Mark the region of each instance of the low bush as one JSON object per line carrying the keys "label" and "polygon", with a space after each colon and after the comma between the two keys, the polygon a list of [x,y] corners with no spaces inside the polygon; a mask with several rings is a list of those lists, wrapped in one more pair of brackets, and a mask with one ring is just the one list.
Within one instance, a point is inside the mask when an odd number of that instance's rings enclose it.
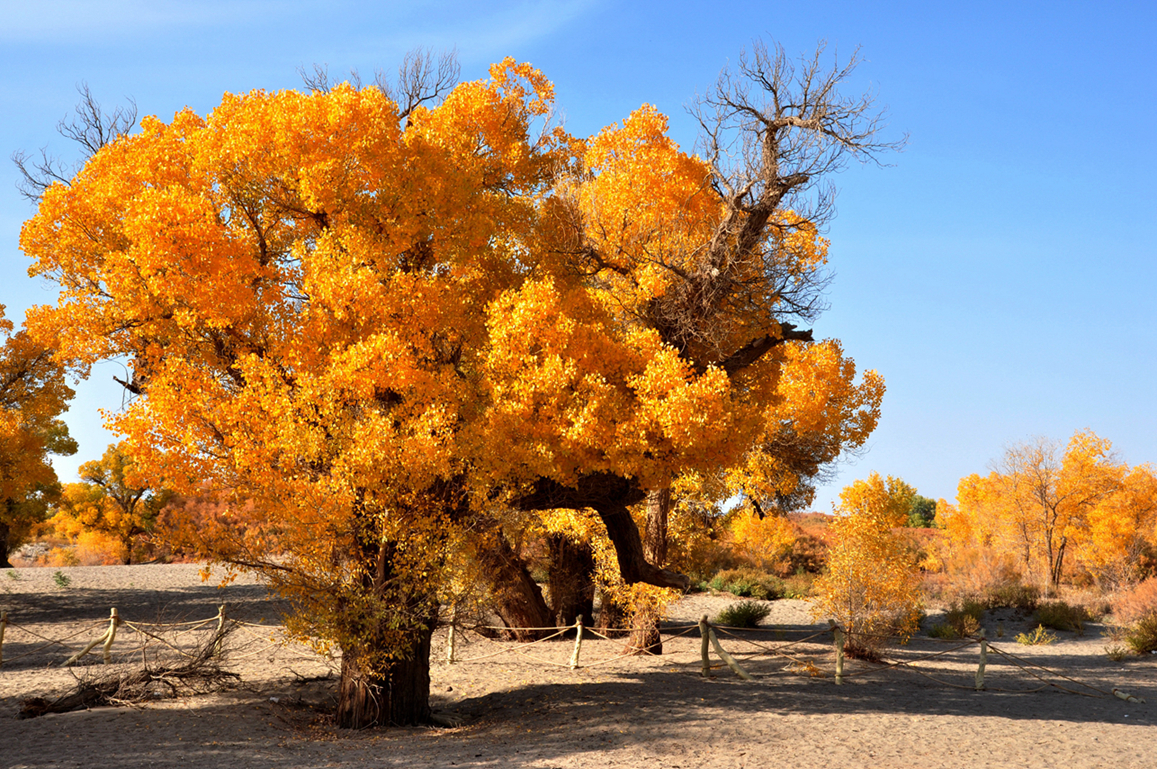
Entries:
{"label": "low bush", "polygon": [[747,628],[754,628],[771,613],[771,609],[767,604],[753,600],[746,600],[728,606],[720,612],[714,620],[714,624],[726,627]]}
{"label": "low bush", "polygon": [[1079,636],[1084,634],[1084,624],[1094,619],[1085,607],[1058,600],[1045,602],[1038,605],[1036,612],[1036,619],[1042,625],[1051,629],[1076,632]]}
{"label": "low bush", "polygon": [[785,586],[783,581],[774,575],[752,569],[733,569],[718,573],[709,583],[710,588],[723,592],[728,592],[740,597],[749,597],[764,600],[775,600],[785,596]]}
{"label": "low bush", "polygon": [[1023,612],[1030,612],[1036,609],[1040,598],[1040,590],[1034,586],[1028,585],[1017,582],[1008,582],[994,587],[984,593],[984,601],[988,608],[998,608],[1007,607]]}
{"label": "low bush", "polygon": [[1157,611],[1144,616],[1130,625],[1124,632],[1124,640],[1128,647],[1137,654],[1147,654],[1157,651]]}
{"label": "low bush", "polygon": [[784,597],[794,599],[803,599],[811,597],[814,593],[814,584],[816,579],[816,575],[808,572],[801,572],[788,577],[783,580],[784,586]]}
{"label": "low bush", "polygon": [[979,632],[985,609],[984,604],[974,600],[966,600],[961,604],[953,604],[945,614],[943,622],[932,626],[928,631],[929,637],[952,640],[974,636]]}
{"label": "low bush", "polygon": [[1112,599],[1111,604],[1113,616],[1116,623],[1120,625],[1130,625],[1151,614],[1157,613],[1157,578],[1151,578],[1135,585],[1131,588],[1120,593]]}
{"label": "low bush", "polygon": [[1049,632],[1041,625],[1040,625],[1031,633],[1020,633],[1016,638],[1017,643],[1024,645],[1046,645],[1054,643],[1057,640],[1055,634]]}

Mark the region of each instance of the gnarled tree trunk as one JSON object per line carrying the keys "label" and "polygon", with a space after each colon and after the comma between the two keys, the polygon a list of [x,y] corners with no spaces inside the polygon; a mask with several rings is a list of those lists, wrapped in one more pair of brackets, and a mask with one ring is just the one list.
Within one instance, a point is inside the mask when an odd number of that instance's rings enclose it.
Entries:
{"label": "gnarled tree trunk", "polygon": [[594,627],[594,597],[595,591],[594,574],[595,564],[593,552],[589,544],[575,542],[565,535],[553,534],[547,537],[549,552],[549,591],[551,612],[560,626],[572,625],[580,615],[586,627]]}
{"label": "gnarled tree trunk", "polygon": [[357,729],[375,726],[408,726],[429,723],[431,712],[429,701],[430,674],[429,669],[430,648],[434,625],[432,618],[426,627],[415,629],[413,643],[404,658],[393,660],[377,670],[368,662],[357,646],[343,646],[336,719],[339,727]]}
{"label": "gnarled tree trunk", "polygon": [[[643,547],[645,558],[654,565],[661,567],[667,562],[667,540],[668,520],[671,503],[671,492],[669,488],[648,491],[646,503],[646,526]],[[663,650],[657,612],[647,607],[639,607],[633,613],[631,619],[631,635],[627,646],[633,653],[661,655]]]}
{"label": "gnarled tree trunk", "polygon": [[541,590],[532,578],[522,559],[518,556],[500,531],[494,530],[484,535],[476,548],[477,557],[488,580],[495,611],[507,629],[508,638],[519,641],[534,641],[550,633],[540,629],[554,626],[554,619],[543,597]]}

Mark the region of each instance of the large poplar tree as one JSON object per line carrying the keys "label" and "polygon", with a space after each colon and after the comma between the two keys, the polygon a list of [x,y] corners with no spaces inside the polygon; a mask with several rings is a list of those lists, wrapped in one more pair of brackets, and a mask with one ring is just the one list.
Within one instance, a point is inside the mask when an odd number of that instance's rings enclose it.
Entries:
{"label": "large poplar tree", "polygon": [[[767,119],[722,114],[707,136],[722,142],[728,129],[759,138],[762,160],[750,179],[680,150],[666,134],[666,119],[649,106],[585,141],[550,126],[554,88],[537,70],[508,60],[491,68],[489,79],[459,84],[438,101],[411,89],[316,85],[312,92],[230,94],[207,118],[183,111],[167,124],[154,118],[99,150],[68,183],[49,186],[22,234],[22,248],[36,261],[32,271],[61,283],[60,303],[35,311],[34,322],[76,366],[119,355],[131,361],[131,405],[112,418],[142,471],[181,491],[207,481],[249,499],[250,525],[201,532],[213,557],[263,574],[299,607],[289,627],[341,646],[340,725],[412,724],[428,719],[429,647],[450,551],[512,509],[587,507],[595,509],[614,545],[625,581],[684,586],[687,580],[649,561],[627,506],[685,471],[708,473],[738,463],[767,433],[766,416],[791,393],[780,388],[784,367],[813,341],[791,322],[817,316],[826,245],[799,194],[848,152],[869,152],[873,146],[833,94],[845,70],[827,72],[828,86],[798,106],[778,98],[745,104]],[[874,425],[881,387],[871,384],[854,435]],[[815,87],[768,58],[776,87]],[[815,136],[811,161],[798,168],[796,130]],[[745,99],[721,86],[720,99]]]}

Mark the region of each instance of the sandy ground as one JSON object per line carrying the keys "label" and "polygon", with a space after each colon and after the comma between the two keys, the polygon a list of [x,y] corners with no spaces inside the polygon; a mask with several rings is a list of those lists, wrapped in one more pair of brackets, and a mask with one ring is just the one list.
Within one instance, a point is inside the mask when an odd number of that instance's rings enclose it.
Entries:
{"label": "sandy ground", "polygon": [[[673,610],[662,657],[622,659],[619,641],[584,640],[579,670],[568,669],[573,639],[549,641],[527,648],[460,634],[456,665],[445,663],[446,630],[435,636],[432,694],[437,710],[462,718],[464,726],[341,732],[332,728],[324,713],[330,705],[336,666],[299,646],[270,643],[277,629],[247,627],[231,636],[230,668],[241,675],[241,683],[219,693],[16,720],[23,699],[64,693],[80,678],[140,665],[141,654],[172,654],[160,645],[122,624],[113,648],[113,666],[101,665],[100,647],[79,666],[62,670],[60,663],[107,628],[110,606],[124,618],[181,646],[193,645],[208,629],[179,634],[139,623],[209,619],[224,602],[230,616],[257,624],[274,625],[280,608],[257,583],[242,579],[224,588],[200,580],[196,565],[61,568],[70,585],[58,586],[53,568],[0,571],[0,608],[10,613],[0,669],[0,766],[11,767],[295,767],[765,767],[830,765],[842,767],[1076,766],[1157,767],[1157,657],[1110,661],[1098,626],[1081,637],[1063,632],[1052,646],[1026,647],[1012,642],[1031,622],[1011,614],[993,617],[985,624],[996,647],[1101,690],[1121,689],[1150,701],[1150,705],[1076,694],[1043,685],[994,653],[989,657],[986,692],[973,690],[978,647],[959,648],[920,635],[893,656],[907,660],[942,652],[913,670],[849,661],[845,683],[835,685],[830,637],[788,648],[794,660],[761,654],[749,640],[773,649],[819,630],[803,601],[777,601],[763,631],[722,637],[723,646],[739,657],[757,681],[741,682],[713,656],[712,677],[701,677],[698,631],[669,639],[704,613],[713,614],[733,599],[719,596],[690,595]],[[1068,688],[1098,694],[1071,681],[1052,677]],[[47,648],[38,636],[69,641]],[[825,675],[801,673],[810,662]]]}

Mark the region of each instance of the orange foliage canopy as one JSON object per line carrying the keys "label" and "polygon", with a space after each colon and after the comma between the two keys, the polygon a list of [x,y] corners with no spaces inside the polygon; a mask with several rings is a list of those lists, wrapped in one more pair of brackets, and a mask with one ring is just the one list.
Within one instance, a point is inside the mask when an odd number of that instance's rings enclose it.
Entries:
{"label": "orange foliage canopy", "polygon": [[[108,422],[123,433],[141,472],[183,492],[207,482],[249,500],[245,525],[203,530],[206,551],[230,563],[262,571],[303,608],[294,627],[343,646],[343,679],[419,654],[455,541],[469,535],[472,515],[512,501],[543,508],[607,498],[609,485],[629,490],[666,487],[680,473],[714,474],[739,462],[787,419],[835,444],[862,440],[875,424],[882,384],[875,375],[860,389],[836,342],[816,344],[783,320],[785,287],[807,282],[825,261],[826,245],[812,225],[787,211],[761,213],[738,250],[721,234],[746,215],[720,198],[705,161],[682,152],[666,135],[666,120],[649,106],[584,142],[548,126],[554,89],[537,70],[509,59],[491,68],[489,79],[458,85],[440,104],[401,115],[378,88],[230,95],[206,118],[184,110],[167,124],[153,118],[93,156],[70,184],[48,188],[20,240],[37,273],[61,283],[60,303],[33,311],[31,322],[81,368],[114,355],[131,360],[134,401]],[[637,568],[638,532],[616,507],[602,514],[629,581],[666,579],[656,571]]]}
{"label": "orange foliage canopy", "polygon": [[1060,584],[1069,553],[1096,578],[1111,584],[1136,578],[1140,553],[1154,542],[1154,526],[1157,521],[1157,482],[1151,467],[1143,465],[1131,469],[1113,456],[1111,442],[1089,431],[1078,431],[1063,448],[1045,438],[1012,447],[988,476],[971,475],[960,480],[956,508],[948,508],[944,523],[954,548],[988,547],[1016,558],[1024,575],[1050,590]]}
{"label": "orange foliage canopy", "polygon": [[64,372],[59,362],[53,359],[50,348],[36,341],[23,330],[14,333],[14,325],[5,318],[0,304],[0,475],[0,567],[8,566],[8,552],[17,546],[46,511],[45,502],[54,495],[57,477],[49,461],[49,454],[72,454],[77,449],[60,417],[73,393],[65,383]]}

